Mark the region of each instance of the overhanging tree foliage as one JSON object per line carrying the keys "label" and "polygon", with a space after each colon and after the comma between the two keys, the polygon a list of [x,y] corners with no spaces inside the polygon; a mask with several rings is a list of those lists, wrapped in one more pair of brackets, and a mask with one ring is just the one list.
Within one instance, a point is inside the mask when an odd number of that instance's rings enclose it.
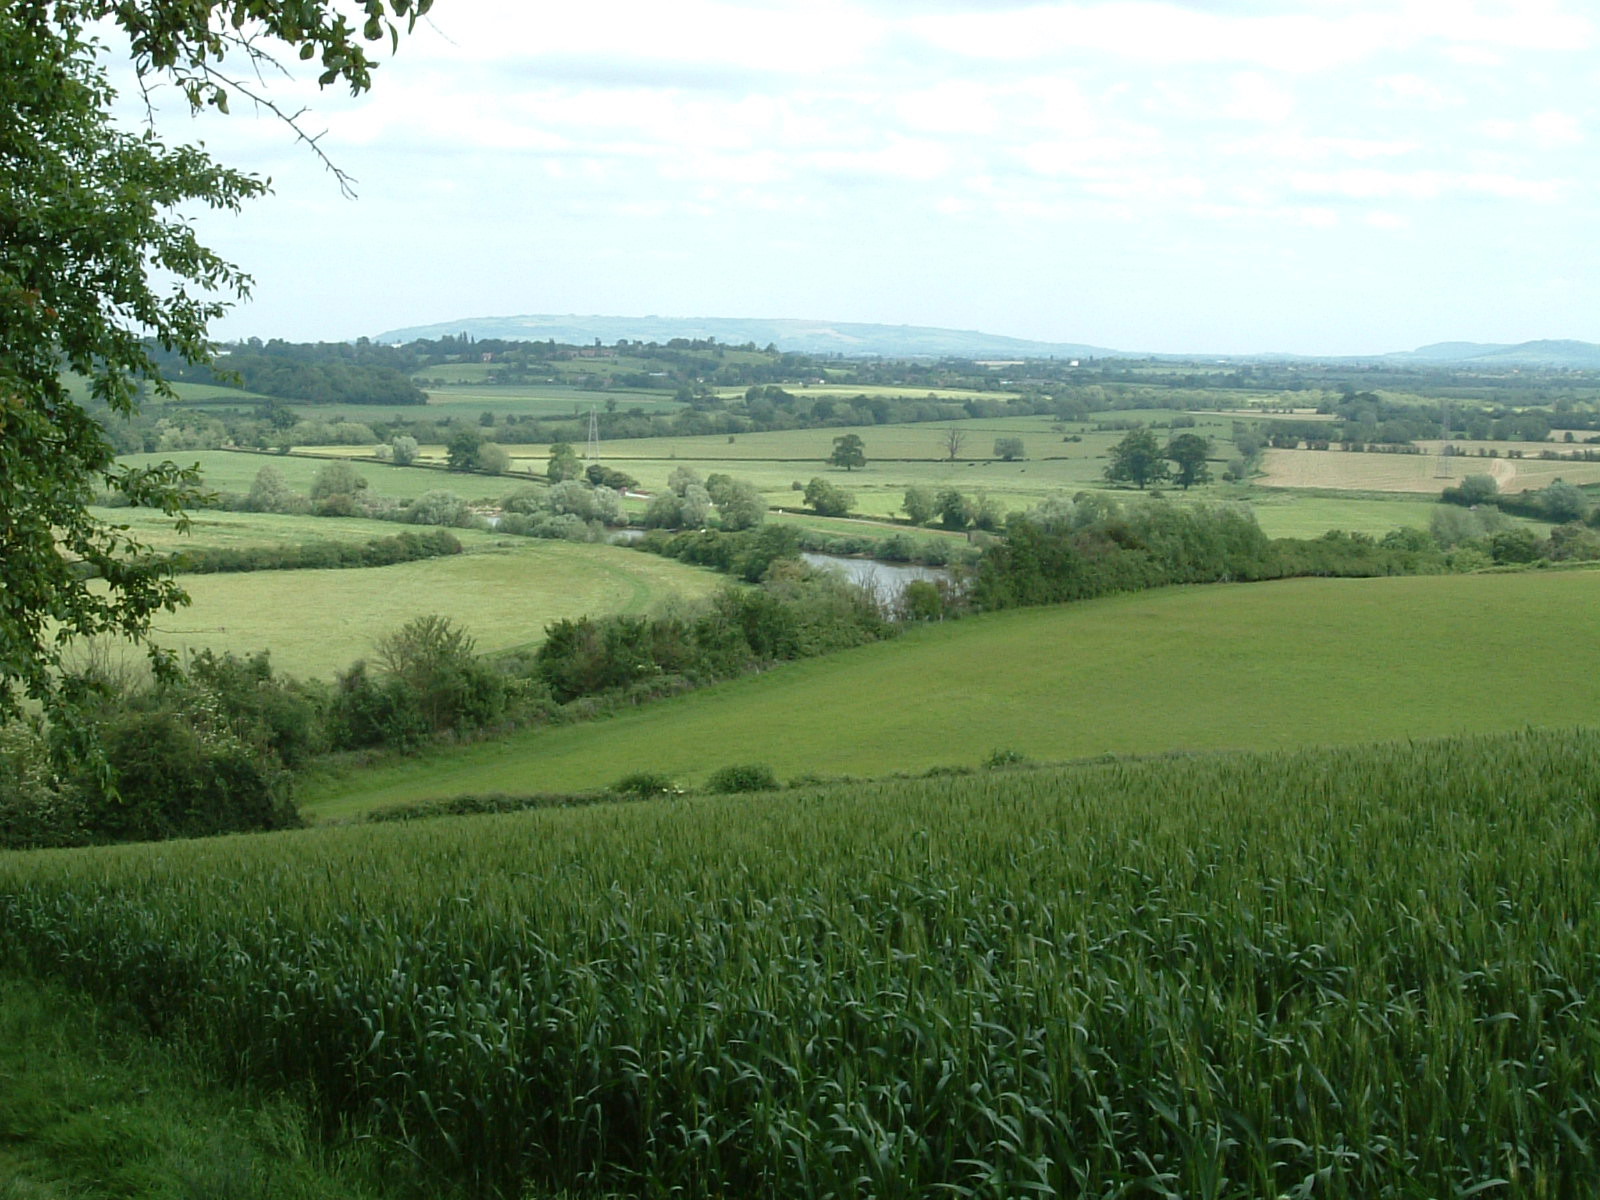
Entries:
{"label": "overhanging tree foliage", "polygon": [[359,30],[331,0],[15,0],[0,6],[0,565],[0,715],[15,711],[22,696],[59,699],[57,672],[64,647],[75,638],[111,632],[144,640],[153,614],[186,600],[167,567],[147,560],[125,527],[100,522],[87,508],[102,491],[177,515],[196,494],[198,479],[170,464],[137,470],[119,466],[95,414],[130,415],[145,387],[170,395],[151,345],[195,363],[212,359],[207,325],[248,290],[248,276],[200,244],[181,208],[197,203],[230,210],[267,189],[263,179],[219,164],[197,147],[165,145],[153,131],[118,128],[96,34],[119,27],[140,80],[175,83],[193,106],[227,109],[229,93],[255,94],[227,72],[227,59],[258,64],[276,51],[321,60],[321,85],[343,80],[355,93],[369,88],[374,64],[361,41],[394,40],[426,10],[432,0],[363,0]]}

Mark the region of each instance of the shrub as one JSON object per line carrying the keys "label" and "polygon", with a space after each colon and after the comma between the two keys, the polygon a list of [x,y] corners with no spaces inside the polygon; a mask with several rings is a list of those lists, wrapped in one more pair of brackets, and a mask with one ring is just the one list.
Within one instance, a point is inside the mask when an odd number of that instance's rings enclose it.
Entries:
{"label": "shrub", "polygon": [[50,766],[47,745],[37,731],[18,721],[0,727],[0,848],[25,849],[78,845],[88,840],[81,798],[73,790],[61,788]]}
{"label": "shrub", "polygon": [[610,790],[614,793],[636,797],[641,799],[676,793],[679,789],[669,777],[659,772],[640,771],[626,775],[612,784]]}
{"label": "shrub", "polygon": [[737,764],[723,767],[713,772],[706,781],[706,789],[714,794],[729,794],[776,790],[780,787],[779,781],[770,767],[764,764]]}
{"label": "shrub", "polygon": [[126,711],[113,718],[101,732],[110,776],[105,781],[87,773],[80,781],[86,803],[86,822],[96,840],[154,840],[295,827],[301,823],[289,797],[287,774],[233,738],[202,734],[189,716],[165,707],[150,711]]}
{"label": "shrub", "polygon": [[986,768],[993,769],[1019,765],[1027,761],[1027,757],[1020,752],[1009,748],[995,748],[985,757],[983,764]]}

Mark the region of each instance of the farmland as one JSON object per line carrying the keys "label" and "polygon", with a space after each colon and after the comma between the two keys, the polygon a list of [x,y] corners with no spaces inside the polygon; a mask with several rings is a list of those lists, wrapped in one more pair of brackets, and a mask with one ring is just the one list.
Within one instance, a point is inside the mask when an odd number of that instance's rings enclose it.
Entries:
{"label": "farmland", "polygon": [[[647,490],[661,490],[672,471],[683,467],[701,474],[726,473],[754,483],[771,506],[796,506],[802,501],[795,487],[820,474],[854,494],[854,512],[879,519],[898,515],[908,487],[947,488],[988,496],[1002,512],[1026,509],[1052,496],[1104,489],[1107,451],[1123,434],[1113,430],[1095,430],[1092,423],[1061,423],[1045,417],[1012,417],[923,425],[846,427],[737,435],[650,438],[601,442],[597,462],[635,476]],[[1418,456],[1314,454],[1308,451],[1273,451],[1280,456],[1376,460],[1374,478],[1347,474],[1328,481],[1285,486],[1282,467],[1255,485],[1215,484],[1196,490],[1196,497],[1237,499],[1258,506],[1262,526],[1272,536],[1306,536],[1337,528],[1379,535],[1402,525],[1427,527],[1429,507],[1418,490],[1436,495],[1446,481],[1433,481],[1433,459]],[[412,495],[439,487],[490,497],[509,491],[515,482],[374,465],[371,484],[389,494]],[[827,465],[835,438],[851,434],[862,437],[869,461],[862,470],[845,472]],[[542,476],[550,454],[548,444],[510,444],[513,474]],[[1412,474],[1423,470],[1435,486],[1424,489],[1388,488],[1382,470],[1398,461]],[[247,463],[216,463],[220,487],[248,488]],[[1021,437],[1028,457],[1008,463],[992,455],[999,437]],[[1200,413],[1194,431],[1222,441],[1232,422]],[[314,455],[365,459],[370,447],[307,447]],[[436,468],[445,464],[444,444],[422,445],[420,461]],[[270,462],[294,463],[308,485],[317,468],[302,465],[310,460],[296,454]],[[953,429],[963,435],[962,453],[951,459],[945,440]],[[1140,414],[1157,422],[1179,414],[1157,412]]]}
{"label": "farmland", "polygon": [[[1464,442],[1456,444],[1460,454],[1449,461],[1447,474],[1441,475],[1437,454],[1438,442],[1418,444],[1423,454],[1358,454],[1303,450],[1268,450],[1264,456],[1262,486],[1274,488],[1326,488],[1437,495],[1441,489],[1472,473],[1495,477],[1501,493],[1540,489],[1558,478],[1580,485],[1600,483],[1600,463],[1539,458],[1538,453],[1561,449],[1539,444],[1492,445]],[[1486,457],[1491,448],[1497,457]]]}
{"label": "farmland", "polygon": [[[439,614],[472,631],[481,652],[491,653],[538,644],[550,622],[589,614],[646,612],[673,597],[703,596],[722,584],[716,575],[667,560],[614,547],[481,536],[465,539],[472,551],[458,556],[361,570],[277,571],[189,576],[183,579],[193,604],[156,620],[157,641],[175,650],[215,649],[246,653],[269,648],[275,668],[297,677],[329,679],[356,659],[370,655],[375,638],[420,615]],[[375,522],[391,536],[395,525]]]}
{"label": "farmland", "polygon": [[[92,1186],[140,1195],[139,1170],[181,1195],[230,1194],[322,1141],[333,1160],[390,1161],[348,1194],[502,1197],[717,1196],[1580,1196],[1600,1188],[1598,993],[1600,670],[1591,646],[1600,573],[1550,554],[1527,570],[1178,587],[905,624],[898,637],[826,654],[755,651],[799,625],[796,576],[729,593],[704,622],[589,622],[554,630],[541,667],[389,655],[356,683],[303,690],[230,665],[143,695],[103,725],[121,763],[171,762],[229,798],[291,787],[311,827],[287,833],[0,855],[0,1081],[27,1098],[71,1056],[46,1007],[139,1049],[64,1084],[103,1121],[155,1128],[122,1064],[157,1075],[160,1107],[193,1111],[215,1168],[120,1153],[169,1134],[106,1133],[117,1159],[79,1147]],[[792,511],[813,475],[852,491],[859,520],[771,512],[770,524],[886,536],[910,486],[988,497],[1000,514],[1083,492],[1134,497],[1105,480],[1112,450],[1132,424],[1211,438],[1214,474],[1254,437],[1260,472],[1168,498],[1249,504],[1266,533],[1373,551],[1400,570],[1470,571],[1490,561],[1488,527],[1436,495],[1469,473],[1493,474],[1503,492],[1600,479],[1600,464],[1538,458],[1572,442],[1466,442],[1442,479],[1432,442],[1392,430],[1426,406],[1285,368],[1276,394],[1245,369],[1158,364],[1016,382],[950,364],[827,364],[768,388],[777,355],[718,347],[666,356],[600,348],[545,363],[475,352],[415,371],[429,405],[293,404],[194,382],[130,443],[255,446],[129,456],[124,462],[194,461],[234,507],[267,465],[304,494],[331,458],[352,460],[369,485],[346,511],[381,513],[435,490],[457,492],[483,513],[546,472],[551,445],[602,412],[639,436],[605,436],[597,458],[660,493],[675,469],[732,474]],[[661,613],[730,585],[712,573],[618,547],[513,537],[459,511],[461,554],[382,566],[185,576],[194,605],[157,618],[157,640],[179,650],[269,651],[277,672],[326,681],[412,616],[443,614],[489,656],[536,646],[560,619]],[[200,510],[186,535],[144,509],[99,510],[162,552],[375,543],[407,526],[323,515],[302,495],[271,513]],[[82,1134],[54,1108],[0,1097],[0,1198],[22,1197]],[[1089,557],[1155,554],[1163,528],[1090,501],[1055,514]],[[71,815],[98,793],[40,782],[48,743],[11,728],[4,780]],[[1475,541],[1461,557],[1384,535],[1444,511]],[[506,445],[510,473],[445,472],[465,433]],[[1557,541],[1520,517],[1498,527],[1494,554]],[[1310,449],[1339,421],[1368,449],[1417,442],[1419,454]],[[478,723],[433,722],[434,702],[459,680]],[[1486,399],[1475,428],[1521,430],[1526,414]],[[851,472],[827,464],[835,439],[855,433],[868,461]],[[537,803],[536,811],[422,820],[453,797],[462,811]],[[1019,580],[1054,547],[1013,533]],[[391,436],[419,443],[417,467],[378,460]],[[409,689],[431,704],[420,727],[404,723]],[[340,1184],[292,1182],[285,1194],[346,1194]],[[1022,583],[982,603],[1041,603]],[[1022,457],[1001,462],[997,438],[1021,439]],[[1296,560],[1335,572],[1333,549]]]}
{"label": "farmland", "polygon": [[379,1141],[480,1194],[874,1196],[1124,1195],[1159,1180],[1162,1194],[1223,1196],[1585,1195],[1596,1180],[1595,923],[1600,897],[1593,734],[1528,733],[1437,742],[1006,772],[525,814],[62,854],[0,855],[0,910],[8,965],[64,980],[183,1028],[190,1048],[233,1076],[313,1097],[322,1122]]}
{"label": "farmland", "polygon": [[469,792],[531,792],[603,786],[632,770],[658,770],[689,784],[728,762],[766,762],[781,774],[865,775],[973,764],[1000,748],[1043,761],[1199,749],[1289,747],[1600,722],[1600,665],[1588,651],[1600,571],[1356,580],[1291,580],[1271,584],[1173,589],[1052,608],[997,614],[919,629],[889,642],[786,667],[589,725],[538,731],[320,783],[304,797],[312,812],[331,818],[380,805]]}

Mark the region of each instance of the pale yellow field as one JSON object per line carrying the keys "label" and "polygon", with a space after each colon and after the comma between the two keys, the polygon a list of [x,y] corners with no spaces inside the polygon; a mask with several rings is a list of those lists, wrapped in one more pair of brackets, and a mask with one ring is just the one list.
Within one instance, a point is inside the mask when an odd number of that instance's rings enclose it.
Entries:
{"label": "pale yellow field", "polygon": [[[1461,453],[1449,460],[1448,474],[1441,475],[1436,443],[1422,443],[1424,454],[1351,453],[1338,450],[1267,450],[1263,456],[1263,474],[1254,481],[1267,488],[1314,488],[1435,494],[1473,474],[1493,475],[1503,493],[1542,488],[1558,477],[1575,484],[1600,483],[1600,463],[1538,459],[1538,452],[1552,448],[1547,444],[1514,445],[1482,443],[1499,451],[1499,458],[1477,457],[1479,443],[1455,442]],[[1521,449],[1526,456],[1519,459],[1505,457],[1508,449]]]}

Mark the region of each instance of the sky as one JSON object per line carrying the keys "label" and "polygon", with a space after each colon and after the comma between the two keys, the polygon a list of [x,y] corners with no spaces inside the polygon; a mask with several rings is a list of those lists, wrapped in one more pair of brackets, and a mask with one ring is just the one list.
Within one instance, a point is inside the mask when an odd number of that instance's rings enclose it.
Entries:
{"label": "sky", "polygon": [[376,73],[373,91],[357,100],[304,79],[268,79],[268,94],[321,136],[317,146],[356,181],[353,200],[279,121],[236,101],[231,116],[191,118],[177,103],[158,104],[157,128],[169,142],[202,140],[221,161],[272,177],[274,192],[236,214],[196,214],[207,243],[254,276],[254,295],[213,327],[217,336],[337,340],[470,317],[544,313],[791,318],[937,326],[1138,352],[1371,354],[1444,341],[1600,340],[1600,10],[1586,0],[1110,0],[1032,4],[990,0],[587,0],[582,6],[523,0],[442,0]]}

